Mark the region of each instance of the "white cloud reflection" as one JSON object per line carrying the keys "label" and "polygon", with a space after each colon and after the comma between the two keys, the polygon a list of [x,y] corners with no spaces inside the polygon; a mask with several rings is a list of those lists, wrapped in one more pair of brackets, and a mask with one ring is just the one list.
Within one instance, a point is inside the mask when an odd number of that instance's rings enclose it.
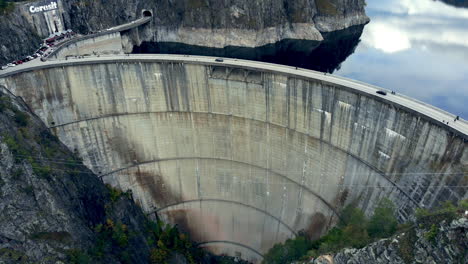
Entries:
{"label": "white cloud reflection", "polygon": [[430,0],[368,0],[367,14],[371,17],[371,21],[365,28],[359,45],[354,54],[345,61],[337,74],[387,88],[407,95],[431,104],[458,115],[468,120],[468,108],[466,104],[468,100],[468,9],[452,7],[443,3]]}
{"label": "white cloud reflection", "polygon": [[392,53],[406,50],[414,47],[418,47],[424,49],[429,49],[434,45],[451,45],[468,47],[468,9],[452,7],[441,2],[436,2],[429,0],[370,0],[368,6],[368,12],[371,16],[371,23],[367,25],[362,38],[363,44],[388,53]]}

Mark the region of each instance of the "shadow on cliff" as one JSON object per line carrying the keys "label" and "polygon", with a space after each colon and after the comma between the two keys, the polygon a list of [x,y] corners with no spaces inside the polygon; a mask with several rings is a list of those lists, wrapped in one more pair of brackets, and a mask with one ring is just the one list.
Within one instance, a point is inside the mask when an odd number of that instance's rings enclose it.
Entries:
{"label": "shadow on cliff", "polygon": [[132,53],[137,54],[159,53],[164,54],[183,54],[194,55],[213,56],[251,60],[274,63],[304,68],[331,73],[335,70],[339,69],[342,62],[353,53],[360,40],[365,25],[357,25],[346,29],[327,33],[323,33],[324,41],[296,40],[288,39],[256,48],[250,48],[234,46],[228,46],[224,48],[214,48],[190,45],[173,42],[144,42],[139,46],[134,47]]}

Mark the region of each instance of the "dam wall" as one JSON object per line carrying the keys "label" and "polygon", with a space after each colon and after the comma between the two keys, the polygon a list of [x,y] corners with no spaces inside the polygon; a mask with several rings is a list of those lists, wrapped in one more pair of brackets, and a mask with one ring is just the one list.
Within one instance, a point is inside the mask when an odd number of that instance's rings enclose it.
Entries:
{"label": "dam wall", "polygon": [[213,58],[176,56],[131,56],[49,62],[0,76],[0,84],[25,100],[31,108],[71,150],[80,154],[85,164],[107,183],[124,190],[132,189],[134,199],[149,215],[177,225],[203,246],[215,253],[236,256],[257,263],[274,244],[293,237],[301,231],[316,239],[338,221],[340,209],[353,201],[369,215],[379,200],[387,196],[397,205],[399,220],[408,219],[416,207],[430,208],[445,200],[457,201],[467,197],[468,145],[465,120],[460,120],[455,128],[444,124],[438,119],[422,113],[417,109],[432,109],[416,102],[413,108],[398,102],[408,100],[397,95],[379,96],[373,88],[356,89],[359,84],[314,72],[276,65],[234,60],[215,62]]}

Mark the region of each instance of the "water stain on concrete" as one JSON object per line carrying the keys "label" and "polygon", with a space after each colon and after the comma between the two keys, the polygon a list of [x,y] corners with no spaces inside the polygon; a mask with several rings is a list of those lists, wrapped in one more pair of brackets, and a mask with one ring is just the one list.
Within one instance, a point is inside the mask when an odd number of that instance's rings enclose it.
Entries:
{"label": "water stain on concrete", "polygon": [[139,170],[133,173],[135,179],[137,183],[141,188],[146,193],[150,194],[153,201],[158,205],[163,206],[175,203],[180,200],[180,197],[174,192],[171,189],[164,181],[162,175],[152,172],[143,171]]}
{"label": "water stain on concrete", "polygon": [[310,218],[310,223],[306,230],[305,231],[306,235],[312,240],[313,240],[319,239],[323,232],[326,227],[327,222],[327,218],[321,213],[318,212],[313,214]]}

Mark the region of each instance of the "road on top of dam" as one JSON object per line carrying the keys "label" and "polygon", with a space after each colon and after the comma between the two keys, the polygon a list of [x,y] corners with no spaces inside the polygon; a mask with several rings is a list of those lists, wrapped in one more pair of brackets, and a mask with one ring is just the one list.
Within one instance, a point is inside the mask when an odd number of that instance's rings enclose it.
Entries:
{"label": "road on top of dam", "polygon": [[[464,139],[468,141],[468,121],[461,119],[455,122],[456,115],[447,112],[443,110],[417,100],[398,94],[393,94],[388,90],[376,86],[334,75],[324,73],[300,68],[269,63],[236,59],[222,58],[222,61],[216,61],[216,57],[197,56],[187,55],[157,54],[121,54],[123,55],[93,56],[89,56],[78,58],[69,58],[66,60],[56,60],[43,62],[38,59],[13,67],[7,69],[0,72],[0,78],[23,72],[32,71],[47,68],[78,65],[126,62],[168,62],[201,64],[219,66],[233,67],[261,71],[282,73],[290,75],[320,80],[350,88],[360,93],[365,94],[402,107],[414,111],[431,119],[435,122],[450,129],[461,133]],[[375,92],[379,90],[385,90],[388,95],[380,95]]]}

